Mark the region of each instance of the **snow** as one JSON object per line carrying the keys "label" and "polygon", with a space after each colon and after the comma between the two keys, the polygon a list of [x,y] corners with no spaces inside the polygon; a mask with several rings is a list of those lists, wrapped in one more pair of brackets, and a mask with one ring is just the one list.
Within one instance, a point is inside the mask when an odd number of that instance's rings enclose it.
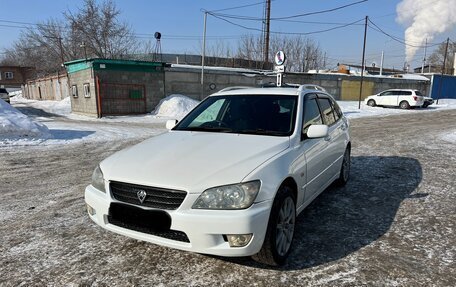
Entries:
{"label": "snow", "polygon": [[450,131],[449,133],[445,133],[441,135],[441,139],[442,139],[447,142],[452,143],[456,143],[456,130],[452,130],[454,131]]}
{"label": "snow", "polygon": [[42,138],[46,139],[51,137],[51,134],[48,128],[43,124],[32,120],[27,116],[23,114],[9,104],[4,101],[0,99],[0,143],[6,139],[36,138]]}
{"label": "snow", "polygon": [[159,118],[164,118],[181,119],[200,102],[186,96],[177,94],[173,94],[161,100],[155,109],[152,113],[155,116]]}
{"label": "snow", "polygon": [[417,108],[408,110],[404,110],[399,108],[391,108],[373,107],[367,106],[362,100],[360,109],[358,107],[358,101],[338,101],[338,103],[347,118],[373,117],[377,117],[386,116],[397,114],[405,114],[416,113],[431,112],[439,110],[456,109],[456,99],[443,99],[439,100],[439,104],[433,104],[427,108]]}
{"label": "snow", "polygon": [[[20,91],[16,91],[11,99],[12,107],[2,100],[0,104],[0,148],[11,146],[51,146],[90,142],[102,142],[119,141],[130,138],[143,138],[165,132],[165,123],[167,119],[181,119],[200,102],[183,95],[173,94],[161,100],[152,113],[144,115],[105,117],[98,119],[79,115],[71,114],[70,97],[60,101],[41,101],[24,99]],[[338,102],[346,117],[350,119],[364,117],[383,117],[396,114],[404,114],[430,112],[447,109],[456,109],[456,99],[440,99],[438,105],[434,104],[425,109],[421,108],[406,110],[395,108],[370,107],[362,102],[359,110],[357,101],[338,101]],[[442,135],[444,141],[456,142],[456,132]],[[25,115],[17,110],[22,109],[26,114],[31,108],[36,112]]]}

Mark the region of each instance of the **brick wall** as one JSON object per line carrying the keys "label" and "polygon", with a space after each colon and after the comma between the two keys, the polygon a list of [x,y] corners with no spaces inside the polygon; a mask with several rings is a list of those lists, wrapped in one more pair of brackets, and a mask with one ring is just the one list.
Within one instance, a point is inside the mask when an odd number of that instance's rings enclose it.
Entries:
{"label": "brick wall", "polygon": [[[69,74],[69,93],[71,98],[72,112],[79,114],[91,116],[97,116],[97,96],[96,91],[95,80],[91,69],[87,69]],[[84,84],[89,84],[90,90],[90,97],[84,97]],[[73,86],[76,86],[77,90],[77,97],[74,97],[72,93]]]}

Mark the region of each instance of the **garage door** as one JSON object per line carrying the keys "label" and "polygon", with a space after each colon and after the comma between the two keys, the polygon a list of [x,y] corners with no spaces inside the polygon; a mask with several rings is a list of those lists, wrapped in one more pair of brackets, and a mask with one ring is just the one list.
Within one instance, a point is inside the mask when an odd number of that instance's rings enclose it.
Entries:
{"label": "garage door", "polygon": [[113,115],[118,115],[139,114],[146,113],[146,98],[144,85],[143,85],[112,83],[100,83],[100,96],[101,112],[102,116]]}

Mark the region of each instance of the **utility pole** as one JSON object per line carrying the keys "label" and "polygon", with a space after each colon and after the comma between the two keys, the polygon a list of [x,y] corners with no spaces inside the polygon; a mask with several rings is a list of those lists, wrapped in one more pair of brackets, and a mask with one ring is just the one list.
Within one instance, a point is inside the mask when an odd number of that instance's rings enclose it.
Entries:
{"label": "utility pole", "polygon": [[384,56],[384,52],[383,50],[381,55],[380,70],[380,76],[382,76],[383,68]]}
{"label": "utility pole", "polygon": [[427,37],[426,40],[424,50],[424,56],[422,66],[421,73],[424,74],[424,68],[426,60],[427,44]]}
{"label": "utility pole", "polygon": [[447,53],[448,52],[449,38],[447,38],[445,51],[443,63],[441,74],[441,77],[440,82],[438,95],[437,99],[436,104],[438,104],[438,102],[441,96],[441,92],[443,83],[443,78],[445,73]]}
{"label": "utility pole", "polygon": [[365,20],[364,38],[363,47],[362,63],[361,78],[360,83],[359,100],[359,104],[358,108],[360,109],[361,107],[361,103],[362,91],[363,83],[364,71],[365,53],[366,43],[367,33],[368,19],[368,15],[367,17],[366,15]]}
{"label": "utility pole", "polygon": [[202,56],[201,73],[201,101],[204,97],[204,74],[205,56],[206,37],[206,30],[207,16],[208,12],[206,10],[204,13],[204,19],[203,38]]}
{"label": "utility pole", "polygon": [[265,10],[266,8],[265,19],[265,25],[264,44],[264,53],[263,58],[265,65],[269,62],[269,47],[270,21],[270,20],[271,0],[266,0],[266,5]]}

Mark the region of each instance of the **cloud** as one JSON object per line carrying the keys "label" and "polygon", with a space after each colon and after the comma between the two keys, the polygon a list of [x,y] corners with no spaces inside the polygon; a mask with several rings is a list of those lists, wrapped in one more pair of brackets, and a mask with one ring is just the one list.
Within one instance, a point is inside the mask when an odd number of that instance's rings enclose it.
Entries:
{"label": "cloud", "polygon": [[426,39],[430,42],[434,39],[435,36],[449,30],[456,25],[456,0],[403,0],[396,6],[397,16],[396,21],[406,26],[405,35],[405,40],[408,45],[406,47],[406,61],[410,62],[413,58],[419,48],[413,46],[424,46]]}

